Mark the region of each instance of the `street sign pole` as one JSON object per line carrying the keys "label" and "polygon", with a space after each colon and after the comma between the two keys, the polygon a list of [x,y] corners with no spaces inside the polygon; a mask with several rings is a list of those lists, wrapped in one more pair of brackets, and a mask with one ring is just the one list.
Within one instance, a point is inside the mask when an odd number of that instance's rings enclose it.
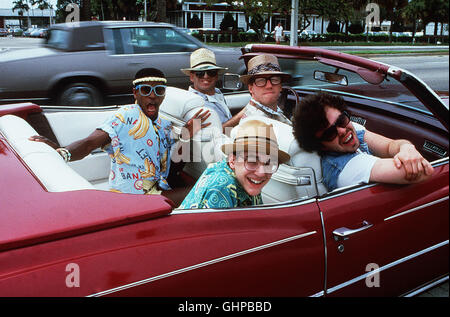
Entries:
{"label": "street sign pole", "polygon": [[147,19],[147,0],[145,0],[144,3],[144,20],[146,23]]}
{"label": "street sign pole", "polygon": [[298,18],[299,0],[292,0],[291,9],[291,24],[290,35],[291,33],[290,40],[290,46],[297,46],[298,44]]}

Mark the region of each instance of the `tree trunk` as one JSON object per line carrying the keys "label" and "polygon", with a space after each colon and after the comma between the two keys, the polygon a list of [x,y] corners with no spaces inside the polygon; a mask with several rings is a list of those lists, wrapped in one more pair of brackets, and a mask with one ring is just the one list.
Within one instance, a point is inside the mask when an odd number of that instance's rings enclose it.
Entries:
{"label": "tree trunk", "polygon": [[91,19],[92,14],[91,13],[91,0],[82,0],[82,4],[80,12],[80,20],[83,21],[90,21]]}
{"label": "tree trunk", "polygon": [[166,9],[166,1],[164,0],[157,0],[156,7],[157,14],[156,15],[156,22],[167,22]]}

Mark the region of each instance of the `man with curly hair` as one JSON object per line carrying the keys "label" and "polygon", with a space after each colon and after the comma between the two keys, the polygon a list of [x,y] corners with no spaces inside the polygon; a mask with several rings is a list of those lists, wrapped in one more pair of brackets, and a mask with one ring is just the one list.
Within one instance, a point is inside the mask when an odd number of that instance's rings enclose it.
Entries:
{"label": "man with curly hair", "polygon": [[303,98],[294,116],[294,134],[301,147],[305,150],[310,152],[317,151],[322,159],[322,169],[325,185],[330,191],[336,188],[361,183],[378,182],[400,184],[418,183],[427,179],[433,174],[433,167],[417,150],[410,141],[402,139],[394,140],[372,132],[357,123],[352,123],[344,101],[341,97],[325,93],[319,93]]}

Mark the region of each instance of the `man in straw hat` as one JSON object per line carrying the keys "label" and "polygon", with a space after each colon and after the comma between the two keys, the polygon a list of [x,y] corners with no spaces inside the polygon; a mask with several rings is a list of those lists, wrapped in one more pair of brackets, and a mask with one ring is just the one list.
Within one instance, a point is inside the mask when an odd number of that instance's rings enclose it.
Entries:
{"label": "man in straw hat", "polygon": [[224,128],[227,127],[232,127],[238,124],[240,119],[237,117],[232,119],[231,113],[227,105],[223,94],[216,86],[220,75],[228,69],[226,68],[217,66],[214,52],[205,48],[200,48],[193,52],[190,57],[190,68],[181,69],[182,72],[190,77],[192,84],[189,88],[189,91],[196,93],[204,99],[206,107],[216,111],[219,116]]}
{"label": "man in straw hat", "polygon": [[278,168],[279,164],[286,162],[290,159],[289,155],[279,149],[273,127],[259,120],[249,119],[242,122],[238,127],[233,143],[222,145],[221,150],[229,157],[219,162],[210,164],[181,204],[180,209],[217,208],[231,208],[262,204],[261,194],[262,188],[268,183],[272,175]]}
{"label": "man in straw hat", "polygon": [[291,80],[291,75],[281,71],[281,69],[277,57],[269,54],[263,54],[252,58],[248,61],[247,70],[248,68],[247,75],[240,76],[241,81],[248,86],[249,91],[251,95],[251,99],[244,109],[243,112],[242,118],[249,117],[255,115],[268,117],[288,124],[292,124],[290,120],[286,117],[278,106],[278,99],[282,90],[282,83]]}
{"label": "man in straw hat", "polygon": [[[178,194],[172,190],[167,181],[169,174],[171,153],[176,149],[179,153],[182,147],[173,147],[177,141],[172,138],[170,122],[159,117],[159,108],[165,97],[166,85],[166,79],[163,72],[154,68],[147,68],[141,70],[137,73],[133,82],[133,92],[135,100],[135,104],[123,106],[87,137],[72,143],[64,148],[58,148],[56,144],[42,136],[32,136],[30,140],[44,142],[56,149],[66,162],[80,160],[99,147],[103,149],[111,156],[111,168],[109,180],[110,190],[116,192],[139,194],[162,194],[176,201],[181,201]],[[198,129],[210,125],[202,123],[209,117],[209,111],[199,112],[184,126],[183,138],[192,138]],[[194,120],[199,120],[202,124],[194,125]]]}

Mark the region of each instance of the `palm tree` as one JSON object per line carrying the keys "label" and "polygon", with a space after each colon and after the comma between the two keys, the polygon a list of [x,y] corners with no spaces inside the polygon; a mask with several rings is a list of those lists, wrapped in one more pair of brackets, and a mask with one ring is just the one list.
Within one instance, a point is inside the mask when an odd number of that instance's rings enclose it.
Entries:
{"label": "palm tree", "polygon": [[[24,11],[26,11],[28,15],[28,27],[32,26],[31,25],[31,23],[29,15],[29,11],[30,7],[28,4],[28,0],[15,0],[13,1],[14,7],[13,5],[12,11],[18,10],[18,12],[19,16],[23,16]],[[19,18],[19,25],[21,29],[22,27],[21,18],[20,20]]]}

